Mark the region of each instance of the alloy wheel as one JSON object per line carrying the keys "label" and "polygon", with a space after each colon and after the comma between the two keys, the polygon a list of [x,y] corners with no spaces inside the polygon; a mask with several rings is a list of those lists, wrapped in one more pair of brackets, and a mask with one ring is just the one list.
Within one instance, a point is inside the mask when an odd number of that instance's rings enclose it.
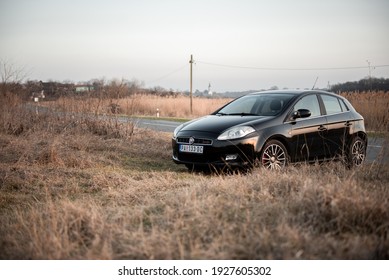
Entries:
{"label": "alloy wheel", "polygon": [[262,166],[268,169],[275,170],[280,170],[286,166],[287,162],[287,153],[285,148],[280,142],[276,141],[272,142],[271,142],[266,145],[262,154],[261,159]]}
{"label": "alloy wheel", "polygon": [[351,148],[351,157],[352,165],[355,166],[360,166],[364,162],[366,155],[366,149],[364,141],[358,137],[358,138],[354,140],[352,145]]}

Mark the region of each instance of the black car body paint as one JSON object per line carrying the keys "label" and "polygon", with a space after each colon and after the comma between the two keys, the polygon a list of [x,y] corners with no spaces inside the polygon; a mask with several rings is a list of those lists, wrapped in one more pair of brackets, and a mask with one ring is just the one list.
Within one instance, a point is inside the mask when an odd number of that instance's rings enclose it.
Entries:
{"label": "black car body paint", "polygon": [[[173,161],[179,164],[185,164],[189,167],[198,166],[254,166],[258,160],[263,163],[270,159],[275,166],[281,167],[290,162],[309,161],[332,159],[347,156],[351,158],[349,145],[356,136],[363,140],[364,147],[367,147],[367,139],[363,119],[346,99],[332,93],[321,91],[267,91],[250,94],[234,100],[210,115],[188,122],[177,128],[172,139]],[[271,155],[278,146],[287,157],[285,162],[280,162],[275,153]],[[262,151],[270,140],[275,146],[266,147],[269,151]],[[192,148],[187,145],[202,146],[201,148]],[[364,158],[365,154],[357,156]],[[362,161],[355,164],[360,165]]]}

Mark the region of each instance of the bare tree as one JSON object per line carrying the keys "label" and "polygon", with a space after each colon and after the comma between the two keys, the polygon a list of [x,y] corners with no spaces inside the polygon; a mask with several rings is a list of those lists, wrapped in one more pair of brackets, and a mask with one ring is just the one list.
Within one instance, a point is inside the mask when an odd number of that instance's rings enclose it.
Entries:
{"label": "bare tree", "polygon": [[0,91],[2,96],[6,96],[7,93],[12,91],[15,86],[21,83],[26,76],[25,73],[24,68],[21,68],[17,67],[13,64],[8,61],[0,59],[0,74],[1,82]]}

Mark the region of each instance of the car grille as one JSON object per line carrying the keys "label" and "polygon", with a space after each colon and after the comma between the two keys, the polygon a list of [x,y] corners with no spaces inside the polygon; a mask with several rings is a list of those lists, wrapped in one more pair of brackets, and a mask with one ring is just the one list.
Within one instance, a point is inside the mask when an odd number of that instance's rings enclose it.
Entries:
{"label": "car grille", "polygon": [[[212,145],[212,143],[213,143],[211,139],[200,139],[194,138],[194,140],[193,144],[208,145]],[[177,143],[180,144],[189,144],[189,141],[190,137],[178,137],[177,139]]]}
{"label": "car grille", "polygon": [[221,161],[221,156],[220,154],[211,152],[204,150],[204,154],[184,153],[178,153],[177,156],[180,161],[196,163],[210,163],[214,162]]}

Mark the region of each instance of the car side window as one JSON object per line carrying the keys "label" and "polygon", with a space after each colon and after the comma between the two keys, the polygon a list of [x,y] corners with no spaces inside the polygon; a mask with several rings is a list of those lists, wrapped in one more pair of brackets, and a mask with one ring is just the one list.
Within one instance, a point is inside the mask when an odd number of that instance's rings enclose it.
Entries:
{"label": "car side window", "polygon": [[311,114],[311,117],[319,116],[321,115],[319,103],[316,95],[314,93],[313,95],[309,95],[304,97],[298,101],[295,105],[293,110],[296,111],[300,109],[306,109],[310,110]]}
{"label": "car side window", "polygon": [[340,113],[343,111],[339,102],[339,100],[337,97],[326,95],[321,95],[326,111],[327,114],[333,114]]}
{"label": "car side window", "polygon": [[344,102],[343,100],[339,99],[340,104],[343,112],[345,112],[349,110],[347,107],[347,106]]}

